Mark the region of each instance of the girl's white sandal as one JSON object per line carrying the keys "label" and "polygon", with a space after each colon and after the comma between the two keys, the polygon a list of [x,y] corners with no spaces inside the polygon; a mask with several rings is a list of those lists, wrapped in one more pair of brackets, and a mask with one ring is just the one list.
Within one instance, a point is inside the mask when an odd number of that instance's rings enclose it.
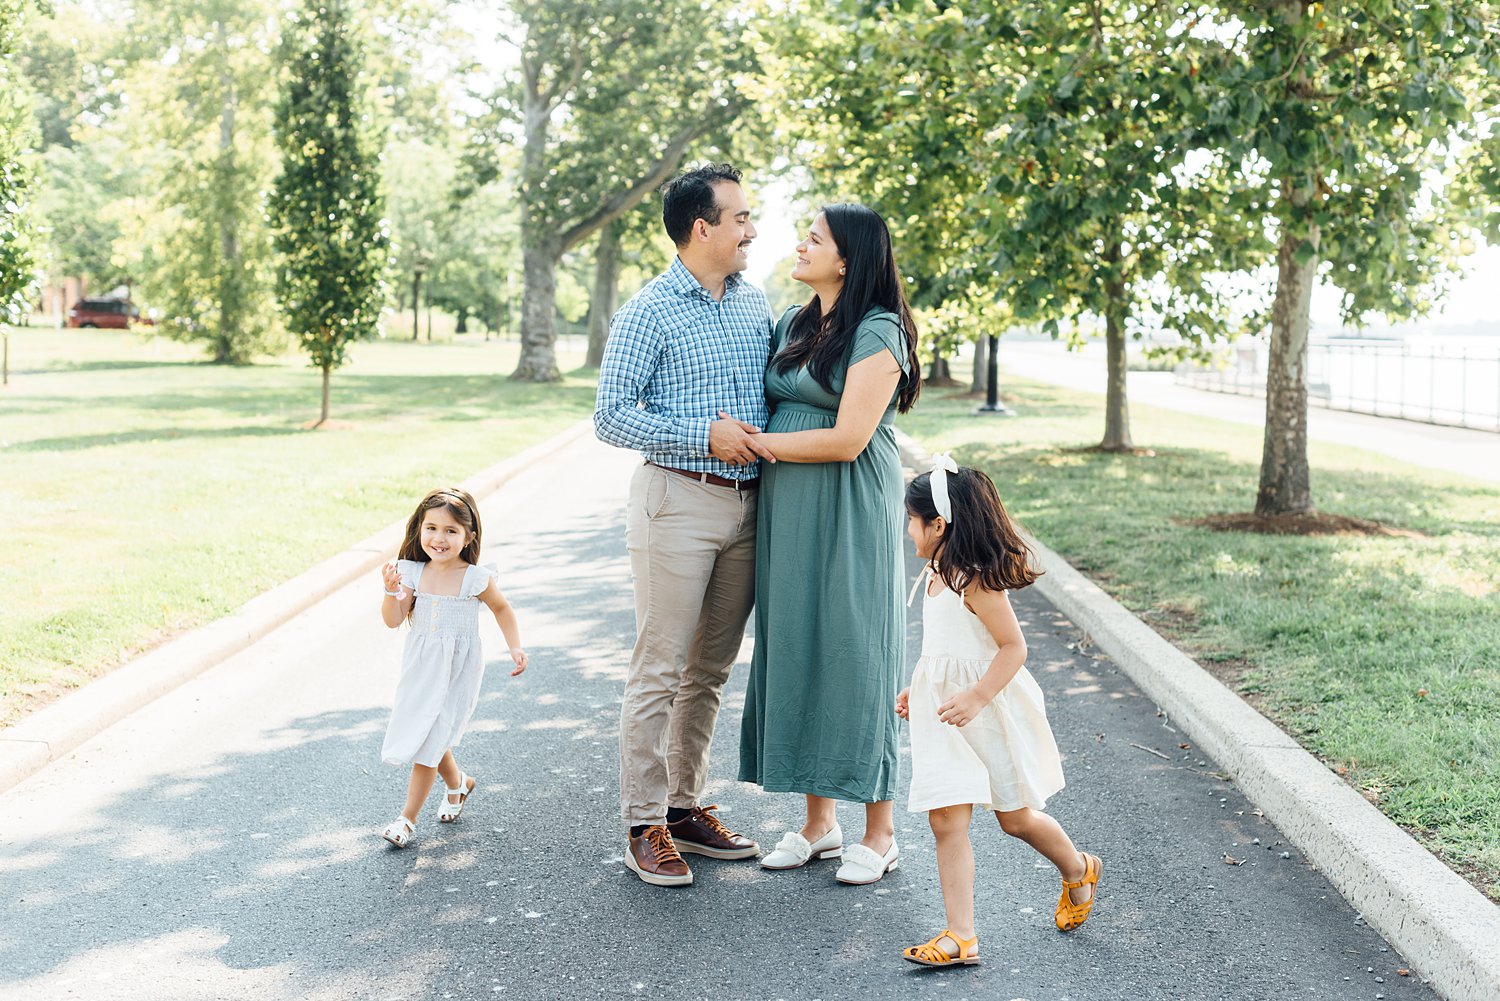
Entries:
{"label": "girl's white sandal", "polygon": [[387,826],[382,833],[382,838],[397,848],[403,848],[407,846],[414,831],[414,823],[404,815],[400,815],[397,819]]}
{"label": "girl's white sandal", "polygon": [[[461,772],[460,784],[455,788],[446,789],[446,793],[438,812],[438,821],[445,823],[450,823],[456,821],[462,813],[468,797],[477,786],[477,781],[470,776]],[[450,797],[458,796],[458,803],[452,802]]]}
{"label": "girl's white sandal", "polygon": [[837,882],[853,885],[866,885],[878,881],[888,872],[895,870],[899,865],[899,848],[894,841],[883,857],[863,844],[857,844],[845,850],[843,863],[836,874]]}
{"label": "girl's white sandal", "polygon": [[844,854],[841,828],[836,823],[827,833],[811,844],[795,830],[787,832],[772,851],[759,861],[763,868],[773,870],[785,870],[799,867],[813,859],[834,858]]}

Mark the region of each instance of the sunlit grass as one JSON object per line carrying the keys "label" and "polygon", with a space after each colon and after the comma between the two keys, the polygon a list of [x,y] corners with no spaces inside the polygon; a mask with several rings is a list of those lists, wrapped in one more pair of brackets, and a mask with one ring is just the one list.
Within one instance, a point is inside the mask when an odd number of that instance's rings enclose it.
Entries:
{"label": "sunlit grass", "polygon": [[[307,430],[319,411],[320,375],[299,358],[240,368],[204,364],[193,347],[111,331],[21,329],[10,332],[10,385],[0,392],[0,544],[6,554],[6,600],[0,603],[0,722],[60,688],[79,684],[177,631],[211,620],[409,513],[421,494],[436,485],[456,482],[583,419],[592,407],[594,385],[581,377],[546,387],[510,382],[517,351],[514,341],[485,342],[479,333],[440,343],[385,341],[356,345],[351,364],[333,374],[332,429]],[[577,367],[582,357],[563,355],[563,368]],[[491,537],[515,527],[486,526]]]}
{"label": "sunlit grass", "polygon": [[1297,537],[1215,532],[1181,523],[1207,515],[1249,511],[1255,500],[1261,444],[1260,429],[1132,405],[1134,441],[1155,455],[1128,457],[1085,451],[1103,432],[1103,397],[1011,379],[1007,401],[1020,415],[1009,419],[971,416],[974,400],[932,391],[901,424],[924,445],[990,471],[1009,507],[1037,536],[1103,585],[1112,595],[1229,683],[1495,899],[1500,899],[1500,539],[1500,488],[1341,446],[1312,443],[1313,489],[1320,509],[1415,532],[1415,537]]}

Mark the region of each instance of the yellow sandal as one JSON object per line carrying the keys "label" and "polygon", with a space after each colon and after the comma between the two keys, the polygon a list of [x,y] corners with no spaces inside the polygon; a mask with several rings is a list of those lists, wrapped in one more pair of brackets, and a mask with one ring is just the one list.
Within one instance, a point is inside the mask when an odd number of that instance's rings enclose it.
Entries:
{"label": "yellow sandal", "polygon": [[[955,965],[976,965],[980,963],[977,935],[970,939],[963,939],[946,929],[926,943],[904,949],[903,958],[910,962],[927,967],[943,967]],[[938,945],[939,941],[946,937],[959,946],[959,955],[952,955]]]}
{"label": "yellow sandal", "polygon": [[[1081,853],[1085,859],[1086,869],[1083,878],[1077,881],[1063,880],[1063,890],[1055,911],[1055,923],[1058,929],[1065,932],[1076,929],[1086,920],[1097,897],[1097,886],[1102,870],[1102,863],[1097,857],[1086,853]],[[1081,903],[1074,903],[1070,895],[1071,891],[1091,884],[1092,890],[1089,899]]]}

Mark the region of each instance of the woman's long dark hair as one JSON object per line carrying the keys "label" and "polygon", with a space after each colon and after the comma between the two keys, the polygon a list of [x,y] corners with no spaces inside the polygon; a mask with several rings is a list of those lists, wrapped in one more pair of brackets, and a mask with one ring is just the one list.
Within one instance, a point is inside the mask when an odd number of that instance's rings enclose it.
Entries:
{"label": "woman's long dark hair", "polygon": [[866,206],[849,202],[825,206],[821,212],[847,271],[842,290],[826,317],[817,295],[794,318],[784,344],[772,363],[781,373],[805,366],[822,388],[832,394],[831,374],[844,359],[858,325],[872,308],[884,309],[897,317],[906,338],[907,374],[896,401],[899,413],[908,412],[919,396],[921,366],[916,351],[917,329],[905,298],[903,281],[895,261],[889,231],[882,217]]}
{"label": "woman's long dark hair", "polygon": [[[961,593],[974,582],[986,590],[1017,590],[1033,583],[1043,573],[1031,565],[1032,554],[1007,514],[991,479],[983,471],[961,466],[958,473],[946,475],[952,517],[930,556],[937,575],[949,589]],[[931,473],[918,475],[908,486],[905,497],[907,512],[930,524],[938,515],[931,492]]]}

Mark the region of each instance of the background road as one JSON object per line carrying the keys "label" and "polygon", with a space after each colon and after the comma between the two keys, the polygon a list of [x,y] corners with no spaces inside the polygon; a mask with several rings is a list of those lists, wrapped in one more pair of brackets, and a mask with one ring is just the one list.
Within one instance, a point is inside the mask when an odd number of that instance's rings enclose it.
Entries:
{"label": "background road", "polygon": [[[617,802],[617,705],[634,626],[621,510],[635,457],[583,439],[515,479],[483,505],[487,550],[518,613],[533,666],[518,680],[496,656],[459,761],[481,784],[458,825],[437,825],[435,794],[408,850],[389,850],[377,833],[399,810],[406,775],[378,762],[402,636],[380,625],[376,575],[339,591],[257,644],[117,725],[0,798],[0,997],[9,1001],[143,999],[619,998],[820,999],[922,997],[1067,1001],[1435,998],[1309,865],[1144,697],[1033,590],[1016,603],[1062,751],[1068,784],[1051,808],[1079,844],[1105,860],[1099,904],[1083,929],[1064,937],[1050,923],[1060,885],[1050,865],[979,817],[974,825],[982,967],[924,972],[901,961],[898,953],[944,925],[926,817],[897,812],[903,867],[871,888],[836,885],[832,862],[772,875],[752,863],[690,858],[697,882],[687,890],[647,887],[623,866]],[[766,848],[799,822],[801,800],[735,783],[744,665],[732,677],[715,746],[709,802]],[[860,811],[847,805],[840,814],[848,839],[859,838]],[[504,647],[491,621],[486,646],[493,657]],[[908,671],[920,645],[911,629]]]}

